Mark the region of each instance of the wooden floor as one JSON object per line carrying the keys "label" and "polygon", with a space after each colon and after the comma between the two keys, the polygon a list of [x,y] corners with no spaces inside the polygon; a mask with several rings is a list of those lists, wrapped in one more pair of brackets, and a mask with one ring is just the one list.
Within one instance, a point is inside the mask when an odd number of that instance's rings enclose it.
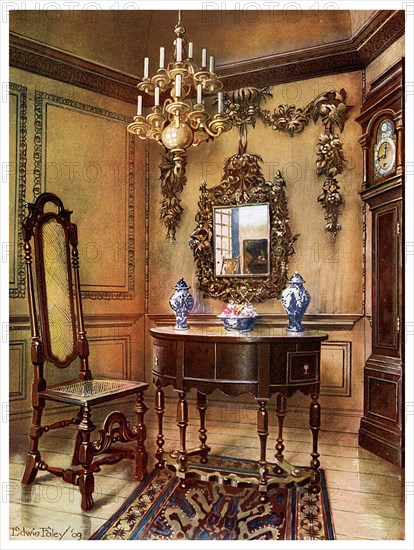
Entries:
{"label": "wooden floor", "polygon": [[[85,540],[107,519],[113,514],[136,485],[133,475],[133,461],[125,460],[114,466],[103,466],[102,471],[96,475],[94,508],[89,512],[81,512],[78,489],[46,473],[39,473],[35,483],[27,487],[20,484],[27,445],[28,417],[10,420],[10,539],[26,540],[56,537],[65,540]],[[320,434],[321,467],[325,469],[337,539],[366,539],[381,540],[404,539],[404,482],[401,470],[358,447],[356,433],[345,432],[338,423],[330,425],[328,417]],[[214,454],[254,459],[258,457],[258,444],[255,429],[256,412],[253,405],[248,407],[229,401],[223,401],[221,405],[210,405],[207,411],[208,442]],[[285,432],[286,458],[294,464],[304,465],[309,463],[310,434],[302,414],[288,414]],[[70,427],[48,433],[41,439],[42,458],[51,465],[70,466],[74,429]],[[176,447],[177,433],[174,402],[167,404],[164,432],[167,450]],[[148,431],[147,442],[152,467],[155,449],[156,421],[151,405],[145,419]],[[190,425],[188,431],[188,446],[198,444],[197,421],[196,411],[190,406]],[[268,461],[274,456],[275,420],[274,413],[269,413],[269,419],[272,427],[268,441]],[[94,419],[97,423],[107,415],[107,408],[97,410]],[[132,407],[124,402],[119,409],[127,411]],[[52,414],[46,417],[48,423],[56,417]]]}

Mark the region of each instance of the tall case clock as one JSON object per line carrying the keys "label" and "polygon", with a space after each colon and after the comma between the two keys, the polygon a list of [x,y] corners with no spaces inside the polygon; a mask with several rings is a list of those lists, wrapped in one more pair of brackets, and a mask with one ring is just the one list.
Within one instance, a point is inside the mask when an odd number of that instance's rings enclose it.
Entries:
{"label": "tall case clock", "polygon": [[364,415],[361,421],[359,433],[359,445],[399,466],[404,465],[404,314],[403,291],[404,278],[403,245],[404,135],[404,59],[401,59],[373,81],[357,120],[361,124],[363,133],[359,141],[363,150],[364,173],[361,197],[371,211],[371,229],[368,233],[372,251],[366,262],[371,262],[372,272],[365,289],[371,294],[372,312],[372,350],[364,368]]}

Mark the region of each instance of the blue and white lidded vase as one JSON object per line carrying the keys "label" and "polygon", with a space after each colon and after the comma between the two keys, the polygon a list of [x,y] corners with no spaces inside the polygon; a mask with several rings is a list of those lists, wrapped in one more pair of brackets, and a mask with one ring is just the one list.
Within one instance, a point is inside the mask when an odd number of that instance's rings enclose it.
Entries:
{"label": "blue and white lidded vase", "polygon": [[304,287],[303,283],[305,282],[299,273],[295,272],[289,281],[289,286],[284,289],[281,296],[281,302],[289,317],[289,326],[286,330],[293,332],[303,332],[302,319],[305,312],[311,300],[310,294]]}
{"label": "blue and white lidded vase", "polygon": [[193,307],[194,303],[193,297],[188,291],[190,287],[186,283],[182,277],[177,283],[175,287],[175,293],[170,297],[169,303],[175,314],[176,319],[176,323],[174,327],[175,330],[188,330],[187,318]]}

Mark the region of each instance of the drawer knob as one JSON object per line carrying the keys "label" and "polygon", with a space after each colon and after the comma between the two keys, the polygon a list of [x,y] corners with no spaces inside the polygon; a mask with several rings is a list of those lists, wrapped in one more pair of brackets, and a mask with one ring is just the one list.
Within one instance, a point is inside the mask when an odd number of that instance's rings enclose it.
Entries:
{"label": "drawer knob", "polygon": [[306,363],[304,366],[304,374],[307,375],[308,375],[309,367],[308,363],[307,365]]}

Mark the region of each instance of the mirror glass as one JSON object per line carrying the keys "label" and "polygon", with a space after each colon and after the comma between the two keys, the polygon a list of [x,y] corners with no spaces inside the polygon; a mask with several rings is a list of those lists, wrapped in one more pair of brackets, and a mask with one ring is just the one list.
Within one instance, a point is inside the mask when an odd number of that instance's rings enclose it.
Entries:
{"label": "mirror glass", "polygon": [[269,203],[228,207],[214,207],[213,225],[215,276],[220,277],[235,277],[240,276],[245,277],[266,276],[270,274],[269,253],[270,231],[270,222]]}

